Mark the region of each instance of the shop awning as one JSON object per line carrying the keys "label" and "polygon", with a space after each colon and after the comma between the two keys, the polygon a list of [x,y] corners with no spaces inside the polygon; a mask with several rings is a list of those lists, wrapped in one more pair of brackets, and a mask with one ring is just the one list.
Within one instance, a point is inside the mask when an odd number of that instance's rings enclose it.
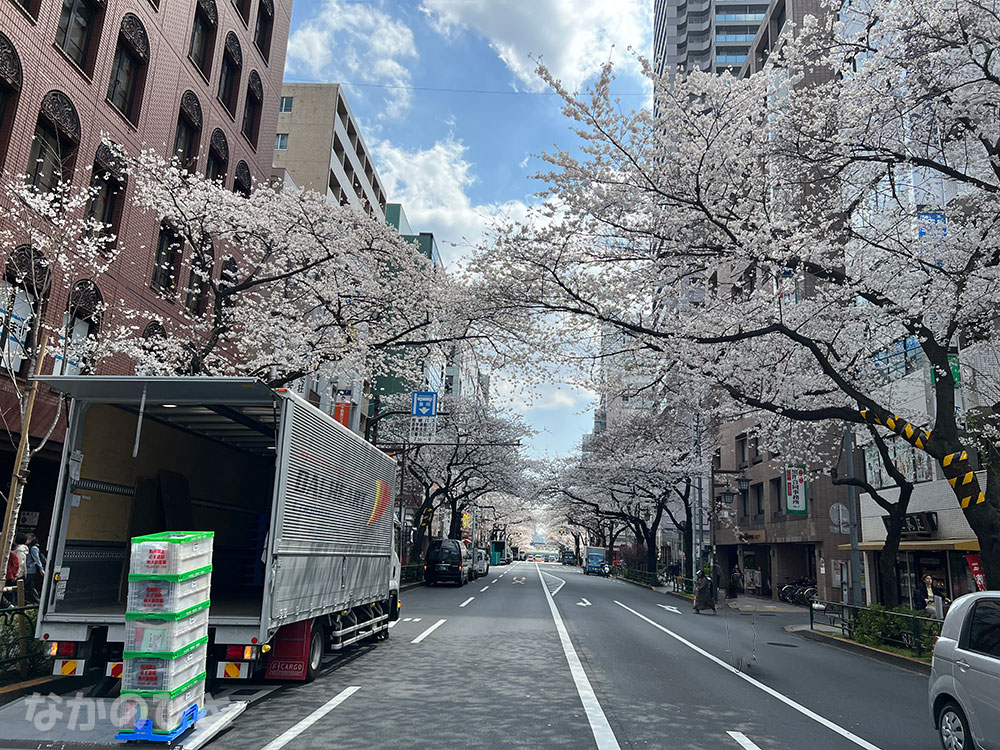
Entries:
{"label": "shop awning", "polygon": [[[908,540],[901,541],[899,547],[900,551],[941,550],[974,551],[980,551],[980,545],[976,538],[970,539],[942,539]],[[883,539],[874,541],[860,542],[858,548],[863,551],[881,551],[885,543]],[[841,544],[837,548],[842,551],[847,551],[851,549],[851,544]]]}

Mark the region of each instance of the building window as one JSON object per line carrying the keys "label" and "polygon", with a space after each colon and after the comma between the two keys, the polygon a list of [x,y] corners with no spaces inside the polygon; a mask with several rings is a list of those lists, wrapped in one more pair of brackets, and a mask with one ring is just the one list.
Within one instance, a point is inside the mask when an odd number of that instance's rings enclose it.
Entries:
{"label": "building window", "polygon": [[291,113],[293,106],[293,97],[286,97],[284,96],[280,98],[280,102],[279,113]]}
{"label": "building window", "polygon": [[245,24],[248,22],[250,15],[250,0],[233,0],[233,4]]}
{"label": "building window", "polygon": [[765,513],[764,492],[764,485],[761,483],[752,485],[751,490],[753,497],[753,504],[755,515],[761,516]]}
{"label": "building window", "polygon": [[199,0],[195,9],[189,53],[189,57],[199,70],[208,78],[213,59],[216,34],[217,12],[214,0]]}
{"label": "building window", "polygon": [[208,180],[224,183],[228,166],[228,142],[223,132],[218,128],[213,131],[210,141],[209,155],[205,173]]}
{"label": "building window", "polygon": [[193,250],[192,254],[187,293],[185,300],[185,308],[194,315],[199,316],[205,312],[206,291],[210,281],[214,266],[214,247],[210,237],[204,236],[200,247]]}
{"label": "building window", "polygon": [[80,135],[80,123],[74,107],[66,95],[58,91],[50,91],[43,98],[26,172],[29,183],[41,192],[51,192],[63,181],[68,183],[72,180],[73,168]]}
{"label": "building window", "polygon": [[100,291],[92,280],[84,280],[74,285],[67,310],[64,314],[58,343],[55,351],[52,375],[74,375],[85,374],[87,368],[86,351],[88,340],[99,333],[103,303]]}
{"label": "building window", "polygon": [[4,34],[0,33],[0,58],[6,62],[0,68],[0,167],[2,167],[12,132],[15,111],[22,84],[22,70],[18,54],[13,44]]}
{"label": "building window", "polygon": [[65,52],[68,57],[88,75],[92,73],[97,41],[100,35],[100,26],[102,19],[101,6],[87,0],[63,0],[56,38],[56,45]]}
{"label": "building window", "polygon": [[242,128],[242,132],[256,151],[258,140],[260,121],[263,104],[263,93],[262,82],[257,71],[252,70],[249,76]]}
{"label": "building window", "polygon": [[748,466],[749,462],[748,439],[746,435],[741,435],[736,438],[735,448],[737,465],[741,467]]}
{"label": "building window", "polygon": [[288,133],[276,133],[275,138],[275,143],[274,150],[279,151],[287,150],[288,146]]}
{"label": "building window", "polygon": [[35,340],[38,319],[42,312],[43,302],[48,293],[51,276],[49,263],[40,252],[25,244],[15,249],[6,263],[4,275],[0,283],[0,317],[0,355],[4,367],[15,373],[19,372],[29,357],[29,351]]}
{"label": "building window", "polygon": [[773,515],[777,516],[782,514],[784,508],[783,497],[783,481],[782,477],[776,477],[769,480],[769,489],[770,503],[774,510]]}
{"label": "building window", "polygon": [[137,16],[130,13],[123,17],[113,62],[107,98],[133,125],[138,122],[139,113],[149,57],[149,43],[145,30]]}
{"label": "building window", "polygon": [[228,32],[224,50],[217,95],[219,100],[230,114],[235,114],[242,68],[242,55],[241,48],[235,34]]}
{"label": "building window", "polygon": [[183,246],[183,239],[176,232],[166,225],[161,225],[151,283],[151,289],[167,297],[172,297],[176,291],[177,285],[177,274]]}
{"label": "building window", "polygon": [[14,0],[15,3],[29,16],[33,19],[37,20],[40,3],[40,0]]}
{"label": "building window", "polygon": [[194,171],[199,150],[202,120],[202,113],[199,101],[194,93],[188,89],[182,97],[180,109],[176,128],[173,152],[180,166],[190,171]]}
{"label": "building window", "polygon": [[233,185],[233,191],[244,196],[244,197],[249,198],[251,194],[252,184],[252,180],[249,168],[246,162],[241,160],[236,167]]}
{"label": "building window", "polygon": [[254,36],[254,43],[260,52],[265,62],[269,61],[269,56],[274,17],[273,0],[259,0],[256,25]]}
{"label": "building window", "polygon": [[104,226],[102,231],[112,237],[112,244],[119,231],[126,177],[125,169],[118,156],[107,146],[102,144],[97,151],[90,185],[94,191],[87,208],[87,217]]}

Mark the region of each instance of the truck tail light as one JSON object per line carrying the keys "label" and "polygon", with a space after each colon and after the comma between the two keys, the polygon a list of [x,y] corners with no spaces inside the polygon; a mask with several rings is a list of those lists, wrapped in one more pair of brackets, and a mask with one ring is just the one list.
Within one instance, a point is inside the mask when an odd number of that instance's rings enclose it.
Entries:
{"label": "truck tail light", "polygon": [[76,642],[59,642],[53,641],[47,644],[47,655],[57,657],[69,658],[75,656],[76,646]]}
{"label": "truck tail light", "polygon": [[257,647],[253,646],[231,645],[227,645],[225,659],[229,661],[235,661],[244,660],[249,661],[255,659],[257,655]]}

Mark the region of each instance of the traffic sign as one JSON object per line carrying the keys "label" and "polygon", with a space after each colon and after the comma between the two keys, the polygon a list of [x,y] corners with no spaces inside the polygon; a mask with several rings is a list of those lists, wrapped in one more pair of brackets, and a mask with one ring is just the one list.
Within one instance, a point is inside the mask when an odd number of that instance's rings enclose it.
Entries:
{"label": "traffic sign", "polygon": [[438,394],[435,392],[412,392],[411,417],[432,418],[437,416]]}

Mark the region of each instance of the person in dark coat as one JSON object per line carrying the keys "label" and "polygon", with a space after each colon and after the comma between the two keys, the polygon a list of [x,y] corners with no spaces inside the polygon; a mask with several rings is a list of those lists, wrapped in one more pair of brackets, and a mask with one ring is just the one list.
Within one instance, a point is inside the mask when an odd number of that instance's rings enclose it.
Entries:
{"label": "person in dark coat", "polygon": [[705,575],[703,571],[698,571],[695,589],[694,614],[700,614],[700,610],[705,609],[712,609],[714,615],[716,612],[716,603],[713,596],[711,582],[709,578]]}
{"label": "person in dark coat", "polygon": [[917,587],[914,591],[914,609],[923,610],[926,616],[932,618],[938,617],[935,604],[935,597],[940,596],[945,604],[949,604],[950,600],[943,589],[934,585],[932,576],[928,574],[923,577],[923,585]]}

